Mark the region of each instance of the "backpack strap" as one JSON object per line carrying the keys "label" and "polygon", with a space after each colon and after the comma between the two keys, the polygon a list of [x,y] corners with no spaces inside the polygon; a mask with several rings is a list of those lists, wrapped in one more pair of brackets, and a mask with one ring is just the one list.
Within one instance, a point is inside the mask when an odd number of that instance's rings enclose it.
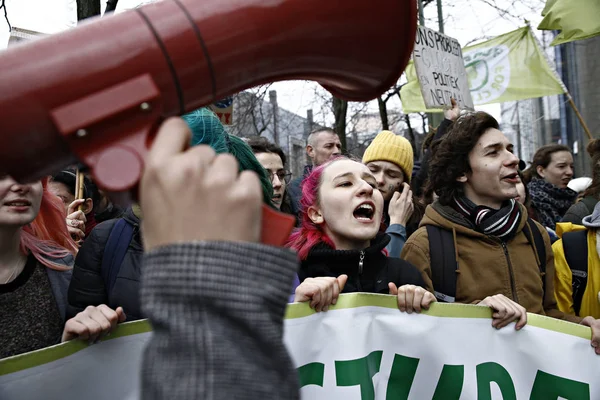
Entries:
{"label": "backpack strap", "polygon": [[546,291],[546,249],[544,239],[539,229],[533,219],[529,218],[528,217],[527,222],[528,229],[524,229],[523,231],[527,239],[530,244],[535,246],[540,263],[538,266],[542,277],[543,289],[544,298]]}
{"label": "backpack strap", "polygon": [[433,225],[426,225],[430,251],[430,264],[434,289],[434,293],[438,301],[442,302],[451,303],[455,302],[456,292],[456,282],[457,278],[456,273],[458,266],[455,255],[455,247],[452,232]]}
{"label": "backpack strap", "polygon": [[133,236],[134,226],[123,218],[119,218],[111,230],[103,255],[101,269],[101,274],[103,278],[106,290],[107,296],[110,296],[123,260]]}
{"label": "backpack strap", "polygon": [[579,315],[582,299],[587,285],[588,257],[587,229],[585,230],[574,231],[563,234],[562,241],[565,258],[572,274],[573,304],[576,315]]}

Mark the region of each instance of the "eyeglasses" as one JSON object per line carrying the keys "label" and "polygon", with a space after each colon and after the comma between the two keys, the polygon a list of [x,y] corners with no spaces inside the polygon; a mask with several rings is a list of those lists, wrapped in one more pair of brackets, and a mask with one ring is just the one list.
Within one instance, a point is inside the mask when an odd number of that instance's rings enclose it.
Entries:
{"label": "eyeglasses", "polygon": [[286,185],[287,184],[289,183],[291,179],[292,173],[284,170],[280,170],[275,173],[273,173],[270,171],[265,169],[266,174],[268,175],[271,182],[272,184],[274,181],[276,175],[281,183],[285,181]]}

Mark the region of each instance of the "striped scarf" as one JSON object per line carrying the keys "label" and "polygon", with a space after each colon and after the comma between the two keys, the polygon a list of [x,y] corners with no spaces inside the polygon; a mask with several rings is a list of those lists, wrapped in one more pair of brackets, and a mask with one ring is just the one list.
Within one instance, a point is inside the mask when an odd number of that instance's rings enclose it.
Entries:
{"label": "striped scarf", "polygon": [[485,206],[478,206],[464,196],[460,198],[454,198],[453,208],[472,222],[475,226],[476,230],[484,234],[493,236],[504,239],[508,239],[516,233],[521,217],[521,212],[519,207],[514,199],[510,199],[498,210]]}

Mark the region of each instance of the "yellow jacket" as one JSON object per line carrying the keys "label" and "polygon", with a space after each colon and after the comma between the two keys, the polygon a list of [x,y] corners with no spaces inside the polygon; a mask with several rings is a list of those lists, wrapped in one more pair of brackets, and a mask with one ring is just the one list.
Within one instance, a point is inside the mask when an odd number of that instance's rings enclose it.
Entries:
{"label": "yellow jacket", "polygon": [[[587,316],[591,316],[595,318],[600,318],[600,302],[599,298],[600,284],[600,259],[596,245],[596,229],[589,229],[587,236],[588,260],[588,273],[587,284],[582,299],[579,315],[583,317]],[[554,286],[557,303],[560,310],[571,315],[575,315],[573,304],[572,279],[571,269],[567,263],[563,246],[561,239],[553,243],[552,248],[554,255],[555,267]],[[563,234],[567,232],[585,230],[584,226],[567,223],[557,223],[556,228],[557,235],[561,238]]]}

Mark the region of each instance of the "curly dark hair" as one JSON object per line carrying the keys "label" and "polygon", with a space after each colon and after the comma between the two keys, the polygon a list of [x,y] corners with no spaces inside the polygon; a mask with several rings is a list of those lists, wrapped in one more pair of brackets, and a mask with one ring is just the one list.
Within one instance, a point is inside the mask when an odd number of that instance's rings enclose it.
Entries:
{"label": "curly dark hair", "polygon": [[499,129],[499,125],[495,118],[484,112],[475,112],[460,116],[444,137],[435,141],[431,148],[432,156],[429,168],[429,181],[426,190],[435,192],[439,197],[438,201],[443,205],[449,205],[454,197],[464,196],[463,184],[457,181],[459,177],[471,171],[468,158],[469,154],[483,134],[490,129]]}

